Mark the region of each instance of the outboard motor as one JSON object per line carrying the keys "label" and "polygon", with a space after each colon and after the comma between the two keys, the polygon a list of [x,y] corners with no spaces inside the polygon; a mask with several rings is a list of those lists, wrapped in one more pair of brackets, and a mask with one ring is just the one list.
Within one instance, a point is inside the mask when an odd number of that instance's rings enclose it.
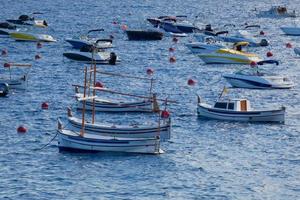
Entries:
{"label": "outboard motor", "polygon": [[117,55],[113,52],[110,53],[109,64],[111,65],[115,65],[117,60]]}
{"label": "outboard motor", "polygon": [[9,85],[6,83],[0,83],[0,97],[3,97],[7,95],[9,91]]}
{"label": "outboard motor", "polygon": [[260,46],[264,47],[269,45],[268,41],[266,39],[262,39],[260,43],[259,42]]}

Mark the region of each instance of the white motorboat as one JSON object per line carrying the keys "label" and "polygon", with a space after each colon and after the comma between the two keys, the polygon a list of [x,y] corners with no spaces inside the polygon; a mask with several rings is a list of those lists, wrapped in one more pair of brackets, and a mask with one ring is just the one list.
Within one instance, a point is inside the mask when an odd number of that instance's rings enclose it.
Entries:
{"label": "white motorboat", "polygon": [[300,27],[280,27],[281,30],[287,35],[296,36],[300,36]]}
{"label": "white motorboat", "polygon": [[218,44],[211,43],[213,44],[207,44],[202,42],[194,42],[190,43],[187,43],[186,45],[191,52],[195,54],[209,53],[217,51],[217,50],[226,48],[225,46]]}
{"label": "white motorboat", "polygon": [[69,52],[62,53],[64,54],[62,55],[71,60],[86,63],[107,64],[114,65],[120,62],[120,60],[114,52],[95,52],[93,56],[91,52],[83,52],[71,51]]}
{"label": "white motorboat", "polygon": [[11,32],[9,36],[17,41],[24,41],[41,42],[56,42],[56,41],[52,36],[44,34],[24,33],[26,32]]}
{"label": "white motorboat", "polygon": [[[171,121],[169,117],[168,119],[160,120],[160,124],[152,125],[119,125],[99,123],[94,123],[87,121],[84,122],[84,131],[91,134],[96,134],[98,135],[124,138],[151,138],[155,137],[159,135],[161,140],[164,141],[169,140],[171,136]],[[68,109],[68,124],[70,124],[69,129],[77,131],[82,129],[82,119],[77,118],[71,115],[73,114]]]}
{"label": "white motorboat", "polygon": [[216,101],[213,106],[200,101],[200,97],[198,97],[198,109],[197,107],[198,116],[211,119],[222,120],[236,121],[247,122],[272,122],[283,123],[285,120],[285,106],[277,109],[269,109],[253,110],[250,106],[249,100],[245,99],[238,99],[220,100]]}
{"label": "white motorboat", "polygon": [[[293,82],[291,81],[286,77],[267,72],[267,71],[260,69],[259,70],[257,66],[255,67],[247,68],[236,72],[231,74],[224,74],[223,77],[234,87],[242,88],[259,89],[288,89],[294,86]],[[279,63],[276,60],[277,64]]]}
{"label": "white motorboat", "polygon": [[272,6],[269,10],[265,11],[259,11],[257,15],[257,17],[263,17],[280,18],[293,17],[297,17],[295,9],[291,12],[287,10],[287,7],[283,6]]}
{"label": "white motorboat", "polygon": [[122,152],[133,153],[156,154],[160,154],[164,152],[160,148],[160,141],[159,137],[149,138],[124,138],[112,137],[100,135],[91,134],[73,130],[63,129],[61,125],[59,125],[58,132],[58,147],[60,151],[86,152]]}

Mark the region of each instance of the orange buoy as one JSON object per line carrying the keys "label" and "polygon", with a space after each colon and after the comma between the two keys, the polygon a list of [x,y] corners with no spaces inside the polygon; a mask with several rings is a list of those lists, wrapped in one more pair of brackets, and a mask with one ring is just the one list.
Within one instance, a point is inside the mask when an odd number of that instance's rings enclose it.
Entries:
{"label": "orange buoy", "polygon": [[42,58],[41,55],[37,54],[36,56],[35,54],[35,60],[41,59]]}
{"label": "orange buoy", "polygon": [[292,44],[290,43],[286,43],[286,48],[292,48]]}
{"label": "orange buoy", "polygon": [[6,68],[10,68],[11,66],[11,64],[9,63],[4,63],[4,67]]}
{"label": "orange buoy", "polygon": [[47,102],[43,102],[41,106],[42,109],[48,109],[49,107],[48,103]]}
{"label": "orange buoy", "polygon": [[177,43],[178,42],[178,38],[174,37],[173,37],[172,41],[175,43]]}
{"label": "orange buoy", "polygon": [[273,53],[269,51],[269,53],[268,51],[266,55],[268,56],[266,57],[272,57],[273,55]]}
{"label": "orange buoy", "polygon": [[175,48],[171,47],[169,48],[169,52],[174,52],[175,50]]}
{"label": "orange buoy", "polygon": [[171,63],[175,63],[176,61],[176,60],[175,56],[173,56],[169,58],[169,62]]}
{"label": "orange buoy", "polygon": [[170,114],[167,110],[163,110],[161,113],[161,118],[165,118],[163,119],[168,118],[169,118]]}
{"label": "orange buoy", "polygon": [[194,86],[196,83],[196,81],[192,79],[188,79],[187,84],[190,86]]}
{"label": "orange buoy", "polygon": [[38,42],[36,46],[38,47],[36,48],[42,48],[42,43]]}
{"label": "orange buoy", "polygon": [[96,82],[95,87],[104,88],[104,84],[100,82]]}
{"label": "orange buoy", "polygon": [[265,32],[264,31],[260,31],[260,35],[265,35]]}
{"label": "orange buoy", "polygon": [[26,133],[27,132],[27,128],[26,127],[21,125],[21,126],[18,127],[17,130],[18,133]]}
{"label": "orange buoy", "polygon": [[3,56],[6,56],[8,53],[7,49],[3,49],[1,52],[2,57]]}
{"label": "orange buoy", "polygon": [[122,25],[121,28],[124,32],[125,31],[128,29],[128,26],[126,25]]}
{"label": "orange buoy", "polygon": [[146,72],[148,75],[152,75],[154,72],[154,70],[150,68],[149,67],[146,71]]}
{"label": "orange buoy", "polygon": [[256,67],[257,63],[255,61],[251,61],[250,66],[252,67]]}

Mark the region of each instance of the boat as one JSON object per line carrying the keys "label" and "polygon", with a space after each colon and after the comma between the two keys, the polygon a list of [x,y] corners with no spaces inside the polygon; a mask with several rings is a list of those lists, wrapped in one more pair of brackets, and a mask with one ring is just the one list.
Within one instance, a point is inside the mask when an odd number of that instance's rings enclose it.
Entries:
{"label": "boat", "polygon": [[300,36],[300,27],[280,27],[281,30],[287,35],[296,36]]}
{"label": "boat", "polygon": [[217,50],[226,48],[226,47],[220,44],[213,43],[209,44],[208,44],[201,42],[193,42],[185,44],[190,51],[195,54],[209,53],[217,51]]}
{"label": "boat", "polygon": [[110,39],[105,39],[91,36],[90,33],[97,32],[101,32],[105,30],[103,29],[94,29],[88,31],[87,34],[83,35],[82,35],[78,38],[69,38],[65,39],[65,41],[71,44],[73,48],[77,49],[81,49],[83,47],[87,45],[94,45],[95,47],[100,49],[111,48],[113,47],[112,42],[114,42]]}
{"label": "boat", "polygon": [[1,23],[0,24],[0,35],[9,35],[11,32],[16,31],[16,26],[8,23],[7,22],[3,22]]}
{"label": "boat", "polygon": [[[160,134],[160,139],[163,141],[169,140],[171,136],[171,122],[170,118],[167,119],[160,120],[160,124],[156,125],[119,125],[99,123],[93,123],[89,121],[84,121],[84,128],[85,132],[92,134],[115,137],[124,138],[122,137],[129,138],[152,138]],[[69,129],[77,131],[82,128],[82,119],[73,116],[70,108],[68,108],[68,119]]]}
{"label": "boat", "polygon": [[[223,77],[234,87],[240,88],[259,89],[288,89],[293,87],[294,85],[292,81],[291,81],[286,77],[277,75],[266,71],[261,69],[259,71],[258,66],[255,67],[247,68],[236,72],[231,74],[224,74]],[[266,63],[274,63],[278,65],[278,61],[268,60],[266,61],[262,61],[257,63],[258,65],[262,65]]]}
{"label": "boat", "polygon": [[1,83],[0,81],[0,97],[5,97],[9,92],[9,85],[6,83]]}
{"label": "boat", "polygon": [[24,33],[26,32],[11,32],[9,36],[17,41],[23,41],[40,42],[56,42],[56,41],[52,36],[44,34]]}
{"label": "boat", "polygon": [[24,90],[26,89],[28,80],[28,75],[30,71],[29,69],[25,74],[18,78],[13,77],[11,76],[11,72],[10,68],[13,67],[27,67],[31,68],[31,64],[21,63],[5,63],[4,66],[5,68],[9,68],[10,72],[10,73],[9,77],[0,77],[0,83],[3,84],[3,83],[8,84],[9,88],[9,89]]}
{"label": "boat", "polygon": [[83,131],[79,131],[69,130],[62,127],[61,122],[58,122],[58,147],[60,151],[85,152],[120,152],[133,153],[154,154],[158,154],[165,153],[160,148],[160,141],[159,136],[151,138],[122,138],[91,134],[87,133]]}
{"label": "boat", "polygon": [[126,30],[126,33],[128,37],[128,40],[162,40],[163,36],[163,33],[159,31],[155,30],[151,30],[133,29],[129,29],[131,30]]}
{"label": "boat", "polygon": [[265,122],[284,123],[285,119],[285,106],[277,109],[265,109],[255,110],[250,107],[250,101],[246,99],[235,99],[221,100],[217,100],[213,106],[203,102],[202,103],[198,95],[198,105],[197,112],[199,117],[211,119],[222,120],[234,121],[247,122]]}
{"label": "boat", "polygon": [[[93,105],[95,109],[95,111],[102,112],[153,112],[154,108],[154,103],[153,99],[157,98],[156,97],[150,98],[146,100],[142,101],[129,101],[125,102],[123,101],[109,100],[101,98],[97,96],[95,96],[94,101],[93,103],[93,100],[86,100],[85,104],[85,109],[88,110],[93,110]],[[75,95],[77,102],[77,108],[79,109],[83,109],[83,103],[82,99],[84,95],[81,93],[76,93]]]}
{"label": "boat", "polygon": [[155,17],[147,18],[147,21],[151,23],[154,27],[158,28],[160,25],[162,23],[167,21],[172,22],[176,22],[186,20],[187,16],[183,15],[180,15],[176,16],[163,16]]}
{"label": "boat", "polygon": [[252,62],[258,62],[262,60],[258,55],[241,51],[241,49],[240,45],[244,45],[248,43],[243,42],[239,42],[241,43],[236,44],[237,50],[224,48],[218,49],[216,51],[198,54],[197,54],[200,58],[201,60],[207,64],[249,64]]}
{"label": "boat", "polygon": [[44,20],[38,20],[34,19],[34,17],[27,15],[22,15],[17,19],[11,19],[5,20],[8,22],[18,26],[32,26],[37,27],[44,28],[48,27],[48,23]]}
{"label": "boat", "polygon": [[88,63],[105,64],[114,65],[120,62],[120,60],[114,52],[95,52],[93,56],[91,52],[83,52],[72,51],[68,52],[62,53],[64,54],[62,55],[71,60],[73,60],[79,62]]}
{"label": "boat", "polygon": [[288,11],[287,7],[285,6],[272,6],[269,10],[265,11],[260,11],[257,13],[257,17],[264,17],[281,18],[291,17],[293,18],[297,17],[296,12],[294,9],[292,12]]}

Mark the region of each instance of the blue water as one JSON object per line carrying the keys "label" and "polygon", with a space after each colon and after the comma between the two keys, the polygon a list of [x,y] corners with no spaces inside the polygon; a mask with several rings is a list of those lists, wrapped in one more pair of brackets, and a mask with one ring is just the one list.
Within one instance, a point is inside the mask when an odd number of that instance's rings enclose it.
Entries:
{"label": "blue water", "polygon": [[[299,4],[294,1],[220,1],[179,0],[167,1],[152,0],[138,1],[91,1],[51,0],[46,1],[20,0],[2,0],[0,19],[15,18],[21,14],[39,11],[45,13],[39,17],[46,19],[51,27],[44,31],[58,39],[58,43],[44,44],[42,49],[37,49],[35,43],[16,42],[7,38],[0,38],[1,49],[7,48],[9,52],[8,57],[1,57],[1,66],[5,61],[28,62],[33,64],[30,74],[28,90],[24,91],[15,91],[7,98],[0,98],[0,199],[227,199],[300,199],[300,146],[299,71],[300,59],[295,56],[292,49],[285,48],[285,43],[290,42],[295,46],[299,45],[300,38],[284,36],[279,29],[280,25],[299,24],[298,20],[256,18],[250,8],[267,9],[273,4],[285,4],[294,9],[300,10]],[[173,127],[171,141],[161,144],[166,153],[158,156],[114,154],[105,153],[87,154],[58,153],[57,140],[43,150],[38,150],[55,135],[57,117],[66,117],[66,107],[74,104],[72,84],[82,84],[83,76],[82,71],[84,65],[63,59],[62,52],[71,50],[64,38],[78,35],[92,28],[104,28],[107,36],[112,34],[115,38],[115,52],[122,58],[122,64],[115,66],[100,66],[103,70],[140,76],[146,76],[146,68],[154,68],[156,81],[154,89],[162,99],[168,97],[181,103],[169,106],[172,116]],[[214,101],[226,82],[221,77],[222,73],[227,73],[243,67],[236,65],[205,65],[196,56],[192,55],[184,45],[190,38],[180,39],[176,45],[167,37],[157,42],[141,42],[127,41],[126,35],[120,30],[119,25],[112,25],[113,20],[133,28],[146,27],[146,17],[157,16],[167,14],[185,14],[191,17],[199,15],[203,23],[210,23],[214,26],[230,23],[241,24],[248,22],[262,25],[268,40],[272,43],[269,47],[251,50],[264,56],[267,51],[272,51],[275,59],[281,60],[281,65],[268,67],[275,72],[287,74],[298,85],[290,90],[264,91],[233,89],[228,95],[232,97],[237,96],[250,98],[253,107],[274,107],[283,105],[287,107],[286,124],[257,124],[214,121],[204,121],[197,118],[196,111],[196,92],[208,102]],[[98,77],[106,86],[116,90],[138,94],[146,94],[149,87],[149,83],[119,78]],[[100,113],[97,117],[97,121],[117,123],[130,123],[154,121],[155,117],[146,115],[134,115],[130,114],[114,115]],[[170,64],[168,50],[171,46],[175,48],[176,63]],[[15,129],[22,124],[28,128],[27,134],[18,134]],[[190,77],[198,81],[193,88],[185,83]],[[40,110],[41,102],[49,102],[49,110]],[[42,55],[42,59],[34,62],[34,56],[38,53]],[[1,67],[0,74],[9,73]]]}

